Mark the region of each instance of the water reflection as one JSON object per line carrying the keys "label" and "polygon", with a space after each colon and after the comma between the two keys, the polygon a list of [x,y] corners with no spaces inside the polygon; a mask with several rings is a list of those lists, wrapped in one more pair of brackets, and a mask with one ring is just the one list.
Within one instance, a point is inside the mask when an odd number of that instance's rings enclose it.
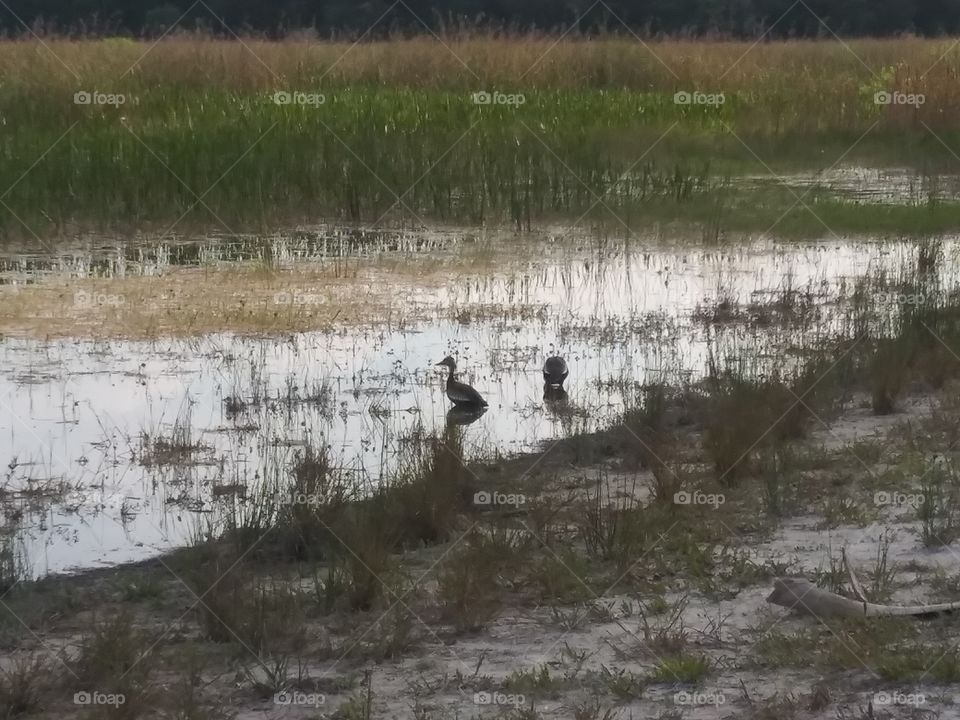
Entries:
{"label": "water reflection", "polygon": [[859,203],[867,203],[905,205],[917,205],[940,201],[954,201],[960,194],[960,176],[953,174],[940,174],[919,172],[912,168],[874,168],[851,166],[840,166],[823,171],[781,174],[773,178],[769,175],[743,176],[733,180],[734,184],[742,187],[787,185],[804,194],[815,190],[839,199]]}
{"label": "water reflection", "polygon": [[563,405],[567,404],[569,399],[568,394],[562,386],[556,385],[546,382],[543,387],[543,401],[549,405]]}
{"label": "water reflection", "polygon": [[299,263],[366,257],[387,253],[432,253],[450,245],[454,240],[469,241],[472,236],[468,233],[427,232],[406,230],[369,229],[331,225],[325,225],[272,236],[254,235],[225,236],[213,235],[156,242],[104,236],[86,236],[73,241],[58,241],[55,254],[31,241],[5,243],[0,250],[0,284],[19,284],[33,282],[40,278],[55,275],[83,278],[136,277],[156,276],[172,268],[214,266],[230,263],[260,262],[266,267],[277,268]]}
{"label": "water reflection", "polygon": [[[451,265],[450,282],[436,291],[437,313],[431,321],[292,334],[281,339],[214,334],[191,340],[159,339],[152,342],[0,339],[0,467],[8,467],[3,491],[26,498],[52,498],[22,511],[23,541],[35,573],[146,558],[187,541],[198,517],[216,510],[220,488],[249,487],[263,478],[288,475],[292,454],[310,446],[324,446],[335,464],[373,486],[388,477],[420,438],[454,432],[463,460],[538,449],[562,435],[593,431],[616,420],[646,382],[677,382],[702,376],[712,356],[736,358],[785,373],[783,347],[805,347],[835,333],[850,332],[836,299],[850,295],[854,279],[867,273],[893,277],[916,261],[916,245],[893,241],[775,245],[763,240],[731,248],[603,242],[575,237],[562,246],[550,239],[525,238],[525,255],[519,260],[514,238],[492,248],[490,272],[463,276]],[[396,252],[409,261],[413,253],[451,253],[470,236],[452,232],[417,241],[414,232],[377,240],[347,234],[337,240],[302,237],[276,244],[268,239],[232,246],[233,257],[269,256],[269,262],[310,262],[327,252]],[[467,372],[462,379],[477,388],[491,404],[487,413],[451,409],[432,363],[454,354]],[[130,249],[114,249],[110,268],[73,264],[67,272],[149,272],[174,258],[219,257],[228,243],[215,240],[205,250],[169,250],[131,270]],[[545,359],[561,350],[573,371],[565,389],[542,386]],[[944,243],[944,289],[955,284],[957,242]],[[803,308],[790,298],[809,298],[810,311],[786,312]]]}
{"label": "water reflection", "polygon": [[447,424],[453,426],[465,426],[473,424],[477,421],[487,412],[488,408],[483,407],[455,406],[448,411],[446,417]]}

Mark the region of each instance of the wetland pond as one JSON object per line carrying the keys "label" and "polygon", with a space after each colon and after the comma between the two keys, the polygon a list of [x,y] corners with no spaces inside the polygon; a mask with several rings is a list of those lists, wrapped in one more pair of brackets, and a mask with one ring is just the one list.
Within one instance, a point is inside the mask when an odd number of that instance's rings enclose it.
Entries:
{"label": "wetland pond", "polygon": [[[11,333],[0,338],[0,459],[3,465],[4,538],[26,577],[146,559],[185,544],[264,478],[281,474],[309,447],[324,447],[336,465],[371,486],[391,476],[410,443],[455,424],[464,460],[486,460],[541,449],[557,438],[611,426],[634,401],[644,383],[698,382],[714,359],[747,363],[754,372],[782,372],[801,349],[846,332],[841,304],[863,277],[895,279],[915,263],[915,241],[824,238],[816,242],[779,243],[765,238],[709,245],[674,238],[666,230],[627,239],[548,229],[522,235],[467,229],[365,231],[331,224],[270,237],[176,239],[160,242],[88,238],[50,253],[12,246],[0,258],[0,288],[15,293],[52,280],[62,281],[73,302],[96,306],[109,323],[109,305],[131,299],[69,292],[70,282],[123,280],[126,284],[200,267],[215,274],[238,265],[261,262],[274,270],[321,266],[348,268],[383,265],[392,300],[386,320],[339,324],[321,330],[248,333],[211,332],[189,337],[131,338],[121,331],[90,337]],[[460,377],[480,389],[491,405],[479,419],[450,415],[438,361],[449,353],[457,357]],[[563,354],[570,366],[566,399],[545,401],[540,367],[552,352]],[[442,278],[423,288],[407,278],[410,268],[466,255],[482,259],[458,273],[445,261]],[[326,302],[323,295],[281,289],[262,300],[287,307]],[[941,268],[954,268],[957,244],[947,237]]]}

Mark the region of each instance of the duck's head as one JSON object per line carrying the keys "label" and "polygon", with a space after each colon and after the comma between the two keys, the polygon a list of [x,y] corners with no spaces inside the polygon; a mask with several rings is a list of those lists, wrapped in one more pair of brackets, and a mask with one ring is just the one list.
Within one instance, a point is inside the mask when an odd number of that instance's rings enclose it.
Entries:
{"label": "duck's head", "polygon": [[452,371],[456,371],[456,362],[452,356],[448,356],[435,365],[439,366],[443,366],[448,368]]}

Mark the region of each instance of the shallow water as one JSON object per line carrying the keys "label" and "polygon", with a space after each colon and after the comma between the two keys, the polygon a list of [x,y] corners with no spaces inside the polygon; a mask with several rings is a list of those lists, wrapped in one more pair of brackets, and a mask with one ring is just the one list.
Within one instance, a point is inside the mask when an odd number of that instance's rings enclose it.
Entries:
{"label": "shallow water", "polygon": [[260,262],[274,266],[348,258],[360,258],[382,253],[420,253],[437,251],[449,243],[447,234],[433,232],[389,231],[337,226],[325,226],[319,229],[298,231],[278,236],[225,236],[211,235],[200,237],[167,236],[160,239],[136,240],[90,235],[67,242],[57,241],[55,253],[51,246],[39,246],[30,239],[4,246],[0,253],[0,284],[25,284],[52,276],[67,276],[80,278],[153,276],[178,267],[216,266],[229,263]]}
{"label": "shallow water", "polygon": [[[181,544],[231,496],[216,488],[253,484],[273,472],[282,472],[307,445],[326,445],[336,463],[373,484],[390,475],[410,438],[442,429],[449,420],[441,370],[433,365],[448,353],[457,356],[461,378],[475,385],[491,403],[487,414],[460,429],[467,460],[549,448],[552,439],[614,423],[643,382],[702,377],[710,355],[742,359],[771,369],[781,363],[783,346],[803,344],[829,332],[831,303],[848,290],[852,279],[886,270],[894,276],[912,263],[916,250],[911,244],[858,242],[777,245],[763,240],[736,247],[671,248],[660,240],[602,241],[584,235],[560,240],[546,232],[530,237],[488,239],[497,262],[481,276],[456,276],[433,294],[438,308],[432,320],[390,329],[355,327],[332,332],[256,338],[217,334],[191,340],[125,341],[1,339],[0,347],[0,460],[4,465],[8,532],[18,526],[17,539],[30,576],[145,558]],[[212,238],[205,246],[91,243],[57,258],[37,256],[16,268],[4,266],[6,281],[29,282],[44,274],[151,274],[181,262],[216,264],[267,258],[274,264],[337,262],[346,258],[390,256],[414,262],[476,242],[477,232],[359,234],[355,231],[323,229],[261,241]],[[797,327],[748,322],[717,326],[694,319],[722,301],[767,304],[789,290],[806,293],[824,313]],[[142,436],[169,437],[178,424],[200,448],[185,462],[153,463]],[[571,367],[565,404],[545,403],[539,367],[550,352],[562,352]],[[945,257],[956,258],[957,243],[945,243]]]}
{"label": "shallow water", "polygon": [[742,186],[761,186],[784,185],[792,189],[801,197],[815,190],[843,201],[862,203],[908,205],[922,205],[934,202],[955,201],[960,195],[960,176],[953,174],[920,174],[916,169],[903,167],[870,168],[855,166],[839,166],[822,172],[787,173],[777,176],[769,174],[744,176],[735,180],[735,184]]}

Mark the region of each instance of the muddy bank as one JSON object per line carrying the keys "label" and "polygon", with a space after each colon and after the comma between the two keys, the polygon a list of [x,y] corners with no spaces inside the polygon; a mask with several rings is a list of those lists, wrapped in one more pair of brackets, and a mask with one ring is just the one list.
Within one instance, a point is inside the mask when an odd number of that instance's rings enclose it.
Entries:
{"label": "muddy bank", "polygon": [[923,622],[881,619],[865,622],[795,616],[764,602],[774,576],[799,575],[843,592],[839,550],[845,547],[872,595],[883,602],[909,604],[958,597],[958,563],[950,545],[924,542],[926,519],[911,502],[928,487],[910,471],[915,443],[949,454],[945,417],[953,387],[942,396],[911,396],[898,414],[870,421],[856,404],[794,444],[794,465],[785,475],[777,508],[762,473],[746,472],[735,484],[715,484],[708,473],[693,476],[702,460],[694,444],[704,429],[676,414],[663,425],[689,448],[673,465],[685,478],[676,490],[692,500],[659,501],[657,471],[642,448],[628,442],[637,425],[555,443],[543,453],[469,467],[463,491],[525,496],[520,507],[471,507],[454,521],[449,541],[397,554],[377,577],[381,589],[371,607],[347,609],[325,561],[275,562],[269,534],[240,557],[229,547],[185,550],[143,563],[16,586],[4,594],[3,666],[15,674],[27,661],[44,663],[43,681],[30,682],[41,699],[30,706],[30,717],[91,717],[90,708],[72,703],[86,682],[92,697],[130,696],[98,717],[624,717],[869,717],[957,716],[951,698],[960,685],[960,660],[951,644],[955,619]]}

